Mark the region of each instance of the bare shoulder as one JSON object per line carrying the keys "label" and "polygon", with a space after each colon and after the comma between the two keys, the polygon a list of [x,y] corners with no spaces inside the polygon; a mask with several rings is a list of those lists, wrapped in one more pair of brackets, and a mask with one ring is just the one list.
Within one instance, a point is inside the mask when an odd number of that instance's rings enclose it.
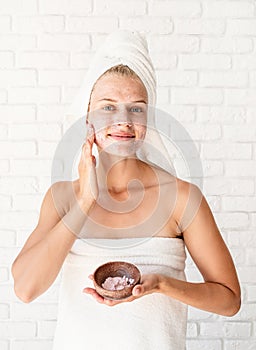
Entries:
{"label": "bare shoulder", "polygon": [[63,217],[69,210],[71,206],[75,199],[76,193],[77,184],[76,181],[60,181],[55,183],[50,187],[48,191],[50,196],[49,200],[51,200],[55,207],[60,217]]}

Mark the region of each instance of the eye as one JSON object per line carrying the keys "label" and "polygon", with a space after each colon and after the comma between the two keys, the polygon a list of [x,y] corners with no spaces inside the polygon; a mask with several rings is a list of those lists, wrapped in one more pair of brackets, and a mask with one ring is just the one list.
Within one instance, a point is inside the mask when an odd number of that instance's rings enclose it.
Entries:
{"label": "eye", "polygon": [[103,107],[103,110],[108,111],[112,111],[116,108],[115,107],[111,105],[107,105]]}
{"label": "eye", "polygon": [[143,109],[140,107],[135,106],[137,107],[132,107],[131,110],[132,112],[139,113],[143,112]]}

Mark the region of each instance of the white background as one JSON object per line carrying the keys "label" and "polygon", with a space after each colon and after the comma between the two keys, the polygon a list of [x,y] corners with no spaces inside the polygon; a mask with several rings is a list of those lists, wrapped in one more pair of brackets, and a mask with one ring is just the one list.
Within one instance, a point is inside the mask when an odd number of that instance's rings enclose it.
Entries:
{"label": "white background", "polygon": [[[235,261],[242,287],[242,309],[235,317],[226,318],[190,308],[187,341],[187,350],[256,350],[256,200],[255,196],[256,144],[256,14],[255,1],[209,0],[176,1],[166,0],[90,0],[0,0],[0,210],[0,350],[50,350],[56,322],[59,277],[49,291],[30,304],[22,304],[14,294],[10,268],[13,260],[36,224],[43,196],[50,184],[51,163],[56,146],[72,122],[67,115],[67,109],[81,83],[92,56],[108,33],[118,28],[136,29],[146,33],[153,62],[156,68],[158,81],[158,106],[172,114],[187,130],[198,147],[204,168],[204,193],[212,209],[218,225]],[[187,270],[189,279],[197,281],[200,277],[189,258]]]}

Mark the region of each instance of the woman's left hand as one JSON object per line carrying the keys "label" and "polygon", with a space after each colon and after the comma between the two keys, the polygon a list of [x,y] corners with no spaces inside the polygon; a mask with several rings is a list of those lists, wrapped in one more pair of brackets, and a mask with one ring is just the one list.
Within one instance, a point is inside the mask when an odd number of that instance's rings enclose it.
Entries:
{"label": "woman's left hand", "polygon": [[[126,302],[130,302],[143,296],[149,294],[156,292],[159,292],[159,285],[160,275],[158,274],[146,274],[141,276],[141,280],[139,285],[138,283],[132,290],[132,294],[130,297],[123,300],[110,300],[106,299],[97,293],[95,289],[87,287],[83,289],[83,292],[92,295],[92,296],[97,302],[110,306],[114,306],[118,304]],[[93,274],[88,277],[92,280],[93,280]]]}

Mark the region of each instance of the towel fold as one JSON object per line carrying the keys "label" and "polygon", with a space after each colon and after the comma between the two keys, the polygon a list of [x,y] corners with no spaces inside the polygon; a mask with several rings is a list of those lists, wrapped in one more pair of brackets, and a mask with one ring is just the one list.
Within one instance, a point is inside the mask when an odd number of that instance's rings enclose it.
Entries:
{"label": "towel fold", "polygon": [[[159,273],[182,280],[186,280],[184,270],[186,257],[184,243],[181,239],[173,238],[154,237],[142,242],[140,238],[122,239],[122,248],[118,248],[119,240],[100,240],[90,239],[86,241],[77,240],[69,254],[63,266],[58,319],[53,350],[68,350],[73,349],[80,350],[91,349],[118,350],[122,349],[129,350],[185,350],[185,342],[187,315],[187,306],[165,295],[158,293],[147,295],[131,302],[124,303],[111,307],[98,303],[89,295],[82,293],[84,287],[93,287],[92,281],[88,279],[88,275],[94,272],[98,266],[109,261],[116,261],[120,260],[133,263],[138,266],[142,274],[153,273]],[[106,248],[106,241],[112,244],[117,248]],[[124,249],[124,239],[130,248]]]}

